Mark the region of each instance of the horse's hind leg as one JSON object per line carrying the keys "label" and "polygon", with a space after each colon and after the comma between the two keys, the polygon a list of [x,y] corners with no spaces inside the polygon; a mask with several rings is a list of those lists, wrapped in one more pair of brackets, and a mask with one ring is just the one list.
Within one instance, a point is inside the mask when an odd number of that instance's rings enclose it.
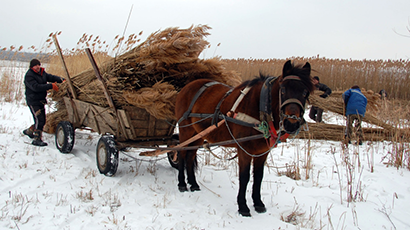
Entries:
{"label": "horse's hind leg", "polygon": [[186,155],[185,151],[180,151],[178,154],[178,172],[179,170],[178,177],[178,188],[180,192],[183,192],[188,191],[186,186],[185,177],[185,163]]}
{"label": "horse's hind leg", "polygon": [[256,158],[254,158],[254,179],[252,193],[252,197],[254,204],[255,211],[259,213],[263,213],[267,211],[264,204],[261,199],[261,185],[263,177],[264,168],[264,164],[266,159],[266,155]]}
{"label": "horse's hind leg", "polygon": [[[196,150],[181,150],[178,155],[178,172],[179,170],[178,177],[178,188],[180,192],[188,191],[186,182],[185,181],[185,171],[186,169],[188,182],[191,186],[191,191],[196,191],[200,190],[199,186],[196,181],[195,176],[195,170],[197,165],[196,158]],[[192,136],[195,134],[193,130],[189,130],[186,127],[185,132],[180,132],[180,141],[182,142],[188,139],[188,137]],[[200,139],[190,144],[191,145],[200,145],[204,142]]]}
{"label": "horse's hind leg", "polygon": [[248,183],[250,178],[250,174],[251,158],[245,154],[242,150],[238,149],[239,172],[239,190],[237,198],[238,208],[238,212],[243,216],[251,216],[250,211],[246,203],[246,191]]}
{"label": "horse's hind leg", "polygon": [[197,161],[196,150],[192,150],[187,152],[186,164],[187,178],[188,182],[191,186],[190,189],[192,192],[195,191],[199,191],[200,189],[200,188],[196,181],[195,173],[197,166]]}

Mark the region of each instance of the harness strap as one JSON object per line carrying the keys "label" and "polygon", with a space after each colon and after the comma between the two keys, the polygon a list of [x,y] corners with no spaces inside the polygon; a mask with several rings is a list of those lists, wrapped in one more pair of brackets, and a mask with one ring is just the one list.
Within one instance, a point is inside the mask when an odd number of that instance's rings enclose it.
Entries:
{"label": "harness strap", "polygon": [[[218,116],[219,119],[224,119],[228,121],[229,122],[237,124],[243,126],[248,127],[257,128],[258,124],[252,123],[245,121],[240,120],[236,118],[227,116],[222,116],[224,115],[220,114]],[[214,115],[214,114],[195,113],[190,113],[189,116],[190,117],[204,118],[208,118]]]}
{"label": "harness strap", "polygon": [[207,88],[217,84],[222,84],[222,83],[214,81],[213,82],[209,82],[203,85],[198,91],[195,95],[188,109],[183,115],[178,122],[179,123],[184,120],[188,118],[190,113],[191,113],[193,107],[197,100],[200,96]]}
{"label": "harness strap", "polygon": [[[290,103],[294,103],[298,104],[301,108],[305,108],[304,107],[300,102],[299,100],[291,98],[286,100],[282,103],[282,97],[280,95],[280,91],[279,93],[279,108],[281,108],[286,105]],[[282,81],[293,80],[297,80],[301,81],[301,78],[299,76],[293,75],[287,75],[289,76],[285,76]]]}
{"label": "harness strap", "polygon": [[300,80],[302,79],[298,76],[294,75],[287,75],[289,76],[285,76],[283,79],[283,81],[288,80]]}
{"label": "harness strap", "polygon": [[300,102],[299,100],[292,98],[285,100],[282,104],[281,106],[284,106],[291,103],[295,103],[298,104],[301,108],[305,108],[304,107]]}
{"label": "harness strap", "polygon": [[272,148],[272,147],[276,147],[278,143],[281,143],[281,141],[285,141],[288,137],[291,134],[287,133],[283,133],[285,134],[280,133],[280,135],[278,135],[276,130],[273,125],[273,122],[270,122],[269,124],[270,130],[269,128],[270,138],[268,139],[266,139],[268,143],[268,146]]}
{"label": "harness strap", "polygon": [[210,124],[216,124],[218,123],[218,119],[220,114],[220,107],[222,103],[225,99],[226,97],[230,95],[230,94],[233,90],[233,88],[232,88],[228,91],[227,91],[223,97],[219,102],[215,109],[214,116],[212,120],[212,123]]}
{"label": "harness strap", "polygon": [[250,91],[251,87],[248,86],[242,90],[241,89],[241,93],[235,102],[230,111],[235,112],[236,109],[240,103],[243,99],[246,94]]}
{"label": "harness strap", "polygon": [[234,118],[238,120],[246,122],[252,124],[259,125],[261,122],[255,118],[252,117],[244,113],[238,112],[239,113],[235,113],[233,117]]}
{"label": "harness strap", "polygon": [[271,103],[271,87],[273,83],[277,78],[278,77],[268,77],[262,86],[260,94],[260,101],[259,106],[260,116],[260,120],[265,120],[269,122],[273,121]]}

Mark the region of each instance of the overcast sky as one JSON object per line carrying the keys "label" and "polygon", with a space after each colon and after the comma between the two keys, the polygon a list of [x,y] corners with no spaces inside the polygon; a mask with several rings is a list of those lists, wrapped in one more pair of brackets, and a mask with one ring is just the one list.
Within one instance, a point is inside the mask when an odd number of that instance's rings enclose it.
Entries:
{"label": "overcast sky", "polygon": [[201,55],[202,59],[217,56],[224,58],[289,58],[293,56],[301,56],[308,57],[320,55],[320,57],[350,59],[410,59],[410,38],[398,34],[410,35],[407,29],[410,25],[410,0],[251,0],[114,0],[2,0],[0,28],[0,47],[21,46],[27,48],[32,45],[41,47],[51,32],[63,31],[58,38],[62,49],[73,48],[83,33],[98,35],[107,42],[112,41],[116,35],[122,35],[132,6],[133,8],[125,35],[143,31],[142,41],[153,32],[170,27],[186,28],[192,25],[208,25],[212,27],[207,38],[212,47]]}

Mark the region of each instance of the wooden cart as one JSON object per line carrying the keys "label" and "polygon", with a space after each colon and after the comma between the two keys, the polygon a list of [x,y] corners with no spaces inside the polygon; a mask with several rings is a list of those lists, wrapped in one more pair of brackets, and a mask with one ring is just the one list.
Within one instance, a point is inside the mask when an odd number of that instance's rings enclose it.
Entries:
{"label": "wooden cart", "polygon": [[[57,126],[55,136],[56,145],[60,152],[65,153],[70,153],[73,149],[75,138],[75,129],[80,128],[89,128],[101,134],[96,150],[96,159],[98,168],[101,173],[108,176],[114,175],[117,172],[119,151],[128,147],[138,147],[138,148],[162,145],[173,146],[179,143],[178,135],[174,133],[175,122],[170,122],[163,120],[157,119],[151,115],[144,109],[133,106],[126,106],[121,109],[116,108],[104,82],[101,77],[100,73],[90,50],[86,49],[89,58],[93,66],[96,76],[100,81],[109,106],[107,109],[84,101],[78,100],[70,78],[57,40],[54,35],[54,41],[61,60],[66,72],[66,79],[69,85],[70,97],[64,97],[64,102],[68,112],[69,121],[62,121]],[[172,167],[177,168],[176,151],[166,151],[170,163]]]}

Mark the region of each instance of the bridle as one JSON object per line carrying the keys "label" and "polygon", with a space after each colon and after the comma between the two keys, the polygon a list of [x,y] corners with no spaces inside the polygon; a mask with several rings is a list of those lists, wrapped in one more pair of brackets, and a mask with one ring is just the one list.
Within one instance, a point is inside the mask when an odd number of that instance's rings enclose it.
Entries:
{"label": "bridle", "polygon": [[[300,77],[295,75],[288,75],[283,78],[281,84],[280,82],[279,99],[280,120],[282,123],[284,119],[294,119],[298,121],[301,125],[305,123],[304,116],[303,117],[305,110],[305,104],[303,103],[298,99],[294,98],[290,98],[286,99],[283,102],[283,96],[285,95],[286,91],[285,87],[283,85],[284,82],[290,80],[295,80],[302,81]],[[301,112],[300,116],[298,117],[295,115],[289,115],[285,114],[283,108],[287,105],[292,103],[296,103],[295,104],[299,105]],[[309,92],[306,88],[303,93],[303,97],[306,98],[309,96]]]}
{"label": "bridle", "polygon": [[[276,77],[268,77],[265,81],[261,89],[260,102],[260,121],[267,123],[269,127],[270,139],[271,143],[277,142],[280,138],[281,133],[285,133],[286,137],[290,134],[298,133],[301,127],[305,122],[303,117],[305,108],[304,104],[299,99],[295,98],[283,98],[286,93],[286,89],[283,85],[284,82],[290,80],[297,80],[301,81],[301,78],[295,75],[289,75],[282,78],[280,83],[279,96],[279,131],[276,130],[273,124],[274,119],[273,117],[271,105],[272,95],[271,91],[274,83],[278,78]],[[285,119],[294,119],[300,123],[299,128],[294,132],[290,133],[285,130],[283,123]],[[290,103],[295,103],[300,107],[301,111],[300,116],[292,115],[288,115],[284,113],[284,107]],[[306,88],[303,93],[304,99],[309,95],[309,91]]]}

